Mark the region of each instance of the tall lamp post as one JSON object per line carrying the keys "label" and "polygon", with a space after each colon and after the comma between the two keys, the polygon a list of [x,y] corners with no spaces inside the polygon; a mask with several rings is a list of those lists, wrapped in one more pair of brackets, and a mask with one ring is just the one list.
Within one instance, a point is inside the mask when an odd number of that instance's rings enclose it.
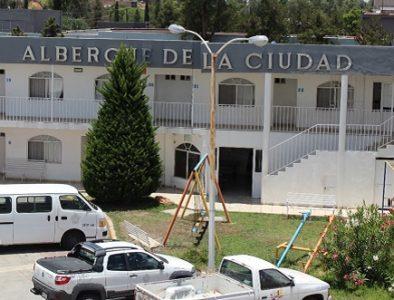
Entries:
{"label": "tall lamp post", "polygon": [[208,268],[211,272],[215,270],[215,204],[216,200],[215,187],[215,168],[216,164],[215,157],[216,121],[216,64],[218,55],[230,44],[236,42],[247,41],[260,47],[265,46],[268,42],[268,38],[264,35],[258,35],[247,38],[235,38],[230,40],[225,43],[215,52],[212,51],[207,41],[202,38],[201,35],[193,31],[185,29],[183,26],[175,24],[171,24],[168,28],[170,32],[174,34],[189,33],[198,37],[203,43],[210,54],[211,58],[211,66],[210,70],[211,74],[210,87],[210,129],[209,152],[210,173],[209,196],[209,212],[208,235]]}

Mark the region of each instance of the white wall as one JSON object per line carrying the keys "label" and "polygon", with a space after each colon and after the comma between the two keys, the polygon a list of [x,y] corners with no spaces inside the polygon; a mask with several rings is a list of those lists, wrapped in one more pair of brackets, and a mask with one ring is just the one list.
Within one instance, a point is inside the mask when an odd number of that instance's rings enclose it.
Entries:
{"label": "white wall", "polygon": [[[280,172],[279,175],[272,175],[265,178],[263,185],[263,195],[262,203],[273,203],[285,205],[287,192],[300,192],[322,194],[336,194],[337,182],[337,152],[318,151],[316,155],[312,155],[291,167],[286,169],[286,172]],[[371,178],[375,172],[375,153],[371,152],[346,152],[345,155],[344,178],[345,178],[343,194],[343,199],[337,199],[337,203],[342,203],[346,207],[354,207],[360,205],[364,202],[370,204],[375,203],[374,194],[374,182]]]}
{"label": "white wall", "polygon": [[58,139],[62,142],[62,161],[60,164],[50,163],[46,163],[46,178],[50,178],[51,180],[72,181],[81,181],[81,175],[80,165],[81,155],[81,136],[85,135],[87,131],[75,130],[58,130],[44,129],[12,128],[7,128],[5,131],[6,149],[6,158],[20,158],[27,159],[27,144],[29,139],[38,135],[50,135]]}

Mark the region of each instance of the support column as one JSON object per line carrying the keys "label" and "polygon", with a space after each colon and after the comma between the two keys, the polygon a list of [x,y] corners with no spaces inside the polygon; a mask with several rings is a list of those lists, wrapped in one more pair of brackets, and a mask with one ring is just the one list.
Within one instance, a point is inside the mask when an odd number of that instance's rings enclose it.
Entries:
{"label": "support column", "polygon": [[264,185],[266,176],[268,176],[269,168],[269,157],[268,153],[271,121],[271,112],[273,91],[272,80],[272,73],[265,73],[264,80],[264,96],[263,119],[263,136],[262,167],[261,190],[261,203],[263,203],[264,195]]}
{"label": "support column", "polygon": [[336,195],[337,199],[337,203],[339,207],[343,207],[344,203],[343,193],[345,168],[345,162],[346,140],[346,132],[348,97],[348,75],[341,75],[341,83],[340,106],[339,131],[338,140],[337,165],[337,191]]}

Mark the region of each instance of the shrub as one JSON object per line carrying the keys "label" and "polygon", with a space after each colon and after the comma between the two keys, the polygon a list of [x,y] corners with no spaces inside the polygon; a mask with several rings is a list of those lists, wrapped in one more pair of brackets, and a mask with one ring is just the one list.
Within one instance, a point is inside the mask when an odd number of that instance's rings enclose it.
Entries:
{"label": "shrub", "polygon": [[358,209],[347,218],[342,217],[341,215],[337,217],[333,224],[331,233],[324,242],[324,250],[325,254],[321,257],[324,266],[328,269],[329,274],[328,277],[334,278],[332,283],[338,285],[345,285],[350,288],[355,288],[366,284],[371,285],[375,284],[384,286],[388,288],[393,284],[394,262],[394,216],[389,214],[382,215],[377,206],[373,205],[369,206],[364,205]]}

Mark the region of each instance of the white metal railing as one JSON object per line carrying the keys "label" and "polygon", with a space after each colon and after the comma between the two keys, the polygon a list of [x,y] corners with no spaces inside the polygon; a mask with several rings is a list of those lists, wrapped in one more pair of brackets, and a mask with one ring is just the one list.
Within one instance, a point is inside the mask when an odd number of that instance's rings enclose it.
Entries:
{"label": "white metal railing", "polygon": [[336,138],[338,133],[339,125],[335,124],[317,124],[301,132],[290,138],[285,140],[269,149],[269,157],[270,162],[268,170],[269,174],[274,174],[292,164],[320,149],[329,150],[338,150],[338,138]]}
{"label": "white metal railing", "polygon": [[[338,144],[339,124],[317,124],[274,146],[269,149],[270,164],[268,174],[274,174],[298,161],[319,150],[334,151],[338,151]],[[346,125],[346,151],[376,151],[379,147],[393,141],[394,125],[394,116],[392,116],[378,125],[350,124]]]}
{"label": "white metal railing", "polygon": [[[101,100],[89,99],[74,99],[66,98],[62,99],[17,97],[9,97],[1,96],[0,101],[0,120],[11,121],[40,122],[57,122],[88,123],[97,118],[97,114],[100,107]],[[149,103],[155,126],[197,128],[209,128],[210,118],[210,103],[173,102],[153,101]],[[317,124],[338,124],[339,114],[339,109],[324,109],[309,107],[273,106],[271,117],[271,131],[301,132]],[[218,105],[216,113],[216,125],[218,129],[224,129],[258,131],[263,131],[263,105]],[[374,111],[352,109],[347,112],[348,123],[357,124],[379,125],[394,114],[389,111]]]}
{"label": "white metal railing", "polygon": [[92,99],[57,99],[46,98],[6,97],[2,96],[0,99],[0,120],[5,121],[45,122],[61,122],[84,123],[90,123],[92,120],[97,118],[98,111],[100,107],[100,101]]}

